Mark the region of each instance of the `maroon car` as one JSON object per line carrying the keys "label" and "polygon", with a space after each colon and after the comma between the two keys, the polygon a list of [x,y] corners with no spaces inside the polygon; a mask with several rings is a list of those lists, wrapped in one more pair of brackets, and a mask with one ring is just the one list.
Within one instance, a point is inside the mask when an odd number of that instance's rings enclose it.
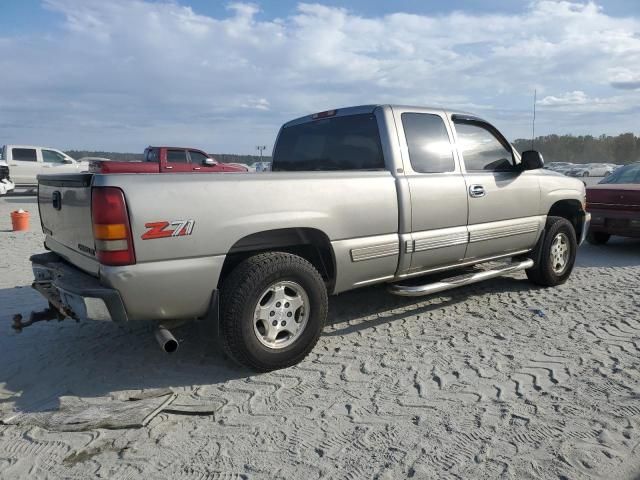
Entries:
{"label": "maroon car", "polygon": [[587,209],[591,214],[591,223],[587,239],[591,244],[603,244],[607,242],[611,235],[640,238],[640,163],[634,163],[620,168],[604,179],[598,184],[587,188]]}

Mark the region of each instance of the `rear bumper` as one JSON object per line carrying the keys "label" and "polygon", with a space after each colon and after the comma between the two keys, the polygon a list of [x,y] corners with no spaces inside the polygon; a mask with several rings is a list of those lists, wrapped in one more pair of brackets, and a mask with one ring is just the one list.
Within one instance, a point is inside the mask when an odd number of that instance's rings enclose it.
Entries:
{"label": "rear bumper", "polygon": [[614,235],[633,237],[640,237],[640,211],[634,210],[593,209],[591,209],[592,219],[590,226],[590,231],[595,232],[601,232]]}
{"label": "rear bumper", "polygon": [[4,179],[0,180],[0,195],[3,195],[15,189],[15,185],[11,180],[7,179]]}
{"label": "rear bumper", "polygon": [[123,324],[129,320],[118,290],[103,286],[98,279],[87,274],[67,263],[54,253],[36,254],[30,258],[34,275],[34,280],[32,287],[42,294],[49,302],[64,315],[79,320],[105,320]]}

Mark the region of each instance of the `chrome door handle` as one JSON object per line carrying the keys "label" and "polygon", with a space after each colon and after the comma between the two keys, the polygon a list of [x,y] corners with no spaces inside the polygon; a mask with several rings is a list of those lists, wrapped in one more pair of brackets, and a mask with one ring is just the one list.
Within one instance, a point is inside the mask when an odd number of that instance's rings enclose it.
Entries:
{"label": "chrome door handle", "polygon": [[193,167],[193,170],[201,170],[201,167]]}
{"label": "chrome door handle", "polygon": [[173,166],[165,166],[166,169],[173,169]]}
{"label": "chrome door handle", "polygon": [[472,197],[477,198],[485,196],[486,193],[483,186],[481,185],[474,184],[469,187],[469,195]]}

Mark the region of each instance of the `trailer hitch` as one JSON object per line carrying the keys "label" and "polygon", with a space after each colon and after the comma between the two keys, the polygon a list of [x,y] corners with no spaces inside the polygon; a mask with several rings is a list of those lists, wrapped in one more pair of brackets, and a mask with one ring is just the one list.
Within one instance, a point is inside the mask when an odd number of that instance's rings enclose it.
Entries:
{"label": "trailer hitch", "polygon": [[62,311],[50,302],[48,307],[46,309],[39,311],[32,311],[29,316],[29,320],[23,322],[23,316],[19,313],[14,315],[12,328],[18,332],[20,332],[25,328],[35,323],[42,321],[49,321],[55,319],[61,321],[68,317],[72,317],[72,312],[61,306],[63,310]]}

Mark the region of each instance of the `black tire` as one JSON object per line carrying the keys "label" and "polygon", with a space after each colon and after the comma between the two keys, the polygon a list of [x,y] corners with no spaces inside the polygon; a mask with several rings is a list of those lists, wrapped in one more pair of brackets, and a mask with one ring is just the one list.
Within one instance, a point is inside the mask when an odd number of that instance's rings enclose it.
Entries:
{"label": "black tire", "polygon": [[[311,263],[298,256],[282,252],[270,252],[253,256],[240,263],[223,283],[221,297],[220,335],[224,351],[237,363],[262,372],[289,367],[298,363],[311,351],[317,342],[324,326],[328,310],[328,298],[326,286],[321,276]],[[291,344],[281,348],[271,348],[262,343],[265,337],[260,341],[255,329],[265,324],[255,323],[254,316],[259,301],[264,298],[263,293],[280,282],[292,284],[303,289],[309,303],[308,309],[305,313],[305,325],[295,337],[291,336]]]}
{"label": "black tire", "polygon": [[[547,220],[545,231],[545,237],[539,246],[540,250],[537,255],[538,261],[534,267],[526,270],[527,278],[534,283],[543,286],[555,286],[564,283],[569,278],[574,266],[577,248],[576,234],[573,226],[566,218],[550,216]],[[568,256],[563,268],[557,272],[553,265],[552,247],[556,238],[563,235],[568,249]]]}
{"label": "black tire", "polygon": [[589,232],[587,236],[587,240],[590,244],[595,245],[603,245],[607,243],[611,235],[605,232]]}

